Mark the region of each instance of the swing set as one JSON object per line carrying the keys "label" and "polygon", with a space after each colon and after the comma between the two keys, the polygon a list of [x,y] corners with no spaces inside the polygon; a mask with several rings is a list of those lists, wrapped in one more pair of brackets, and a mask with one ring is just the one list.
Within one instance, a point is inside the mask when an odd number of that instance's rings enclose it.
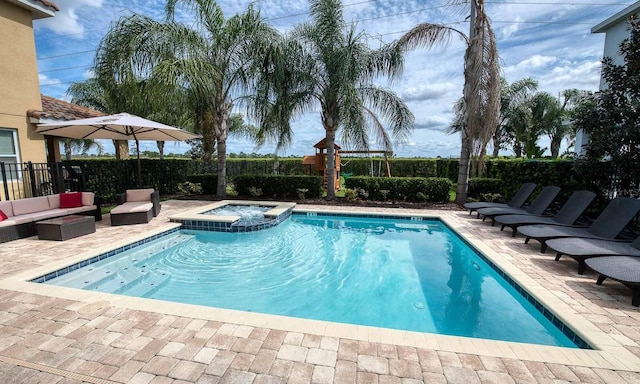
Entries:
{"label": "swing set", "polygon": [[[334,144],[334,161],[335,167],[334,180],[335,190],[341,189],[341,177],[340,173],[341,167],[346,165],[352,160],[348,160],[344,163],[341,162],[341,154],[358,155],[370,154],[384,155],[379,158],[377,176],[382,178],[382,160],[385,163],[386,177],[391,177],[390,168],[388,158],[392,153],[382,150],[371,150],[367,151],[361,150],[348,150],[342,151],[339,145]],[[326,189],[327,183],[327,172],[326,165],[327,151],[326,138],[313,145],[316,150],[315,155],[305,155],[303,158],[303,166],[307,175],[319,175],[323,176],[323,184]],[[376,176],[373,156],[371,159],[370,173],[372,177]],[[351,174],[342,174],[345,178],[351,176]]]}

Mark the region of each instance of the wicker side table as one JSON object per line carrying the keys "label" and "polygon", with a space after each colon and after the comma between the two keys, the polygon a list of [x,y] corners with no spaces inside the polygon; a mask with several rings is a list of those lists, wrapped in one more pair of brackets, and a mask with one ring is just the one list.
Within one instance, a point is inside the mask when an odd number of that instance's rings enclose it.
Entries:
{"label": "wicker side table", "polygon": [[36,230],[39,240],[51,240],[62,241],[88,234],[95,232],[95,218],[91,216],[73,215],[36,222]]}

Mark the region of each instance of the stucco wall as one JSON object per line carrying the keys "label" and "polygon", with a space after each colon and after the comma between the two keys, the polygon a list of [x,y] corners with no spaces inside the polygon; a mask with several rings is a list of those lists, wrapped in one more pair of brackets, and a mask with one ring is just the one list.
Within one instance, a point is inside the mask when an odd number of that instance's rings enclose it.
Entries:
{"label": "stucco wall", "polygon": [[43,136],[32,132],[37,128],[30,123],[26,113],[28,109],[42,110],[41,102],[31,13],[8,2],[0,1],[0,51],[2,55],[0,62],[0,128],[17,129],[20,155],[22,161],[45,162],[46,156]]}

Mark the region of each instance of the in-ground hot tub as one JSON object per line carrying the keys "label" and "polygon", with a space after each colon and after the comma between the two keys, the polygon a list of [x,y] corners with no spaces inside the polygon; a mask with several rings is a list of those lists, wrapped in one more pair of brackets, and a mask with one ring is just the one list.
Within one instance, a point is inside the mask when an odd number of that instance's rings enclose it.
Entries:
{"label": "in-ground hot tub", "polygon": [[290,216],[295,203],[286,202],[253,201],[235,200],[223,200],[183,214],[175,215],[169,219],[173,222],[180,222],[183,229],[204,230],[224,232],[248,232],[266,229],[277,225]]}

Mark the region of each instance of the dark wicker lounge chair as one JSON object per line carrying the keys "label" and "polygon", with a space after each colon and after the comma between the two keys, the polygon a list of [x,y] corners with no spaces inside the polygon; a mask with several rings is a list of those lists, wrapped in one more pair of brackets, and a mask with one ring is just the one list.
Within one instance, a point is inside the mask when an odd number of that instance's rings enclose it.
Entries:
{"label": "dark wicker lounge chair", "polygon": [[550,217],[527,215],[504,215],[495,217],[495,221],[501,225],[501,232],[506,227],[512,228],[512,237],[516,236],[518,227],[526,225],[532,225],[541,224],[561,226],[573,226],[574,224],[592,202],[596,195],[595,193],[588,191],[583,190],[574,192],[568,200],[554,216]]}
{"label": "dark wicker lounge chair", "polygon": [[522,226],[518,228],[518,232],[526,237],[525,243],[528,243],[530,239],[537,239],[541,244],[541,252],[545,252],[547,247],[546,241],[550,239],[568,237],[594,238],[595,239],[610,240],[614,239],[637,214],[640,210],[640,200],[627,197],[619,197],[612,200],[593,223],[587,228],[578,228],[548,225],[532,225]]}
{"label": "dark wicker lounge chair", "polygon": [[495,217],[501,215],[522,214],[540,216],[547,210],[560,191],[560,187],[554,186],[545,186],[531,203],[530,205],[525,208],[501,207],[492,207],[482,208],[477,210],[478,214],[483,217],[483,222],[487,218],[491,218],[493,226],[495,223]]}
{"label": "dark wicker lounge chair", "polygon": [[515,208],[519,208],[524,205],[527,200],[537,186],[535,183],[524,183],[517,192],[511,200],[507,203],[481,202],[475,202],[465,203],[464,206],[465,208],[470,210],[469,214],[481,208],[494,207],[501,207],[505,208],[510,207]]}
{"label": "dark wicker lounge chair", "polygon": [[586,264],[595,271],[599,273],[597,284],[601,285],[607,277],[618,281],[632,289],[632,305],[637,307],[640,306],[640,258],[628,256],[608,256],[604,257],[593,258],[586,260]]}
{"label": "dark wicker lounge chair", "polygon": [[581,276],[584,272],[586,266],[585,261],[589,258],[601,256],[627,255],[629,256],[640,257],[640,236],[631,243],[627,242],[604,240],[581,238],[566,238],[552,239],[547,241],[547,246],[557,251],[555,261],[559,260],[565,254],[579,262],[578,272]]}

